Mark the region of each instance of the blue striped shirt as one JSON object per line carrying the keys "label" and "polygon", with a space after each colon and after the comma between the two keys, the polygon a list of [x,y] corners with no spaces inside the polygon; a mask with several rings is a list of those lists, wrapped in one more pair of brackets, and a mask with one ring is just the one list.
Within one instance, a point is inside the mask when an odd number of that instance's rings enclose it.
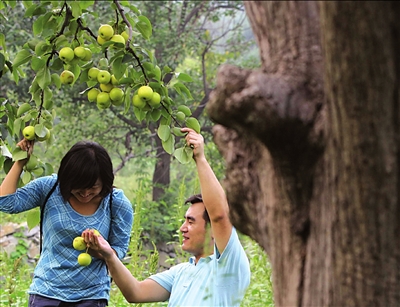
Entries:
{"label": "blue striped shirt", "polygon": [[[92,256],[92,263],[88,266],[80,266],[77,261],[78,254],[86,251],[75,250],[72,245],[73,239],[81,234],[86,228],[93,228],[98,230],[116,252],[119,258],[123,258],[128,248],[133,219],[133,211],[131,203],[120,189],[113,189],[112,195],[112,214],[110,210],[110,195],[105,196],[95,213],[91,215],[81,215],[72,208],[68,201],[63,200],[58,185],[46,203],[43,220],[43,249],[34,272],[33,280],[28,293],[33,294],[38,294],[43,296],[68,302],[73,302],[88,299],[109,299],[110,281],[105,262]],[[7,213],[17,213],[29,210],[42,205],[46,196],[57,180],[57,174],[50,176],[41,177],[29,183],[12,194],[0,197],[0,210]]]}

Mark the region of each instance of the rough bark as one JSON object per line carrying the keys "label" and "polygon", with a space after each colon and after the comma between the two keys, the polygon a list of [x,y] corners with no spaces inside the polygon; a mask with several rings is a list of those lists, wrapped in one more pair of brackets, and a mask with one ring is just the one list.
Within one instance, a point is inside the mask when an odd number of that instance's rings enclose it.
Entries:
{"label": "rough bark", "polygon": [[160,200],[165,193],[165,189],[169,186],[170,182],[170,172],[171,156],[163,150],[162,146],[161,141],[158,137],[154,137],[156,150],[156,162],[152,182],[153,189],[152,196],[152,201],[156,201]]}
{"label": "rough bark", "polygon": [[258,70],[250,71],[227,65],[221,67],[218,74],[217,88],[212,93],[207,109],[209,115],[218,124],[214,130],[215,142],[226,160],[227,170],[225,186],[231,207],[232,221],[238,229],[254,238],[267,252],[273,268],[275,306],[400,306],[400,157],[399,138],[400,128],[399,89],[400,45],[399,7],[395,2],[245,1],[245,7],[260,49],[262,67]]}

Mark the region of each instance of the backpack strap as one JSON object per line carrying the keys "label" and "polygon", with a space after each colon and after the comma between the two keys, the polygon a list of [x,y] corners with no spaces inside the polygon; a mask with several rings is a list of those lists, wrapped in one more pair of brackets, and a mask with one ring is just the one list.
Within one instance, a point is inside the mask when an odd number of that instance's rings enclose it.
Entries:
{"label": "backpack strap", "polygon": [[42,238],[43,224],[44,210],[47,202],[50,196],[54,191],[58,183],[58,181],[57,180],[49,192],[46,196],[46,197],[43,204],[42,205],[40,211],[40,244],[40,254],[42,251]]}

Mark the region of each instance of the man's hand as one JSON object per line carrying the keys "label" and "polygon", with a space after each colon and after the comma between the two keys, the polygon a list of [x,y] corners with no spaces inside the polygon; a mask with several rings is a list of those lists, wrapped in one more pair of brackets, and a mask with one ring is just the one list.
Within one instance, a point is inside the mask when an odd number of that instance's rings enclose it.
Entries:
{"label": "man's hand", "polygon": [[101,256],[96,258],[104,259],[105,260],[112,257],[115,252],[111,247],[107,241],[100,235],[95,235],[93,231],[94,230],[87,229],[86,230],[82,232],[81,237],[82,236],[89,247],[93,252],[94,256],[98,255]]}
{"label": "man's hand", "polygon": [[204,139],[202,135],[194,131],[193,129],[185,127],[181,129],[181,132],[186,133],[187,133],[185,137],[185,138],[187,145],[193,148],[193,158],[196,160],[204,157]]}

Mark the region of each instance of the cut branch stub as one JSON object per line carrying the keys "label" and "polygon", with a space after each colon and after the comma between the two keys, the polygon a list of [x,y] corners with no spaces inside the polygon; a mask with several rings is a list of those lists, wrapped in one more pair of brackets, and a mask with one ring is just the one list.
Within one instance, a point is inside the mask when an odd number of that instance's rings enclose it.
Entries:
{"label": "cut branch stub", "polygon": [[291,158],[294,153],[302,152],[306,146],[322,147],[321,129],[313,130],[320,115],[322,103],[309,97],[306,82],[296,83],[279,76],[266,74],[261,71],[249,71],[229,65],[223,65],[219,70],[217,80],[217,87],[211,94],[207,109],[212,120],[237,131],[243,131],[248,134],[252,134],[269,148],[272,154],[287,155]]}

